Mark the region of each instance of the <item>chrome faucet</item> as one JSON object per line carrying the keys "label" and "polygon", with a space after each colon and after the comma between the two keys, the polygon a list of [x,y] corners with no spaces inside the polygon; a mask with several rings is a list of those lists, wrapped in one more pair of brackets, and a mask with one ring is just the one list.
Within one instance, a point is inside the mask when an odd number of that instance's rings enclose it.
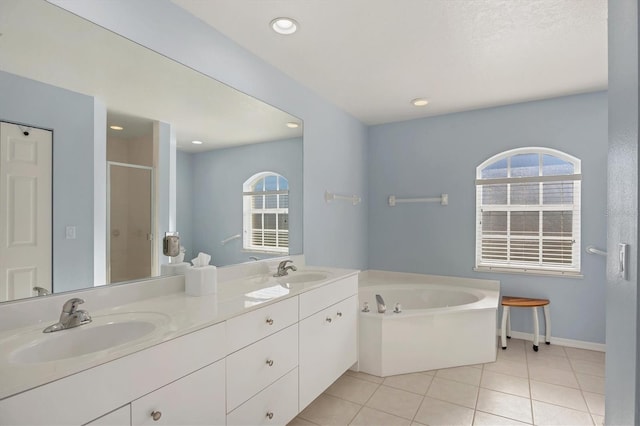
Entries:
{"label": "chrome faucet", "polygon": [[385,313],[386,311],[386,305],[381,295],[377,294],[376,294],[375,298],[376,296],[377,307],[378,313]]}
{"label": "chrome faucet", "polygon": [[36,286],[34,288],[33,286],[33,291],[35,291],[37,292],[37,296],[43,296],[52,294],[50,292],[50,291],[42,287]]}
{"label": "chrome faucet", "polygon": [[277,271],[275,275],[274,273],[274,277],[280,277],[288,275],[289,270],[293,271],[297,271],[297,269],[293,264],[288,266],[287,267],[287,263],[291,263],[294,261],[290,260],[285,260],[281,262],[280,262],[277,268]]}
{"label": "chrome faucet", "polygon": [[42,333],[48,333],[58,331],[65,329],[72,328],[86,324],[92,321],[91,317],[87,311],[77,309],[77,305],[84,303],[84,300],[79,298],[73,298],[65,302],[63,306],[62,312],[58,323],[49,326],[44,329]]}

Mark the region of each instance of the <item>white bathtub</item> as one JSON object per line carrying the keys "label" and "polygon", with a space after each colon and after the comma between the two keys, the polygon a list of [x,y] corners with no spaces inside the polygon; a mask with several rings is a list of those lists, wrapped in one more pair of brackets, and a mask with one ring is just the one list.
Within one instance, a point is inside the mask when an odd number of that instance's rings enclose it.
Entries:
{"label": "white bathtub", "polygon": [[[377,271],[366,271],[360,274],[359,301],[361,310],[367,301],[371,312],[359,312],[359,358],[357,370],[378,376],[386,376],[421,371],[492,362],[496,360],[496,319],[499,297],[499,281]],[[376,294],[381,294],[388,310],[383,314],[377,313]],[[401,313],[393,313],[396,302],[401,304]]]}

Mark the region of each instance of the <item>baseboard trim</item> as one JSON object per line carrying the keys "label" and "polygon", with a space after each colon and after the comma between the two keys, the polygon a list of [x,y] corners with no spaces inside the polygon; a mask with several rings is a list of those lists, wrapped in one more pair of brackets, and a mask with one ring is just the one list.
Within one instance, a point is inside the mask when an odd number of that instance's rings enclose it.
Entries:
{"label": "baseboard trim", "polygon": [[[606,352],[606,345],[601,343],[592,342],[570,339],[560,338],[551,336],[551,343],[557,345],[575,348],[598,351],[602,352]],[[533,333],[528,333],[515,331],[511,330],[511,337],[526,340],[533,341]],[[539,339],[540,344],[544,344],[545,335],[541,335]],[[497,328],[496,333],[497,336],[501,336],[501,330]]]}

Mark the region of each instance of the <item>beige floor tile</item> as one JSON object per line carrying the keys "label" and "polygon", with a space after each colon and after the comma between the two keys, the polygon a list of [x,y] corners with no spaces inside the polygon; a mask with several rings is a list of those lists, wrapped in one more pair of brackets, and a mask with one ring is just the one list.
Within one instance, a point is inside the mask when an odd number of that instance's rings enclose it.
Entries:
{"label": "beige floor tile", "polygon": [[605,399],[604,395],[600,394],[587,392],[583,392],[589,411],[590,412],[595,415],[604,416],[605,412]]}
{"label": "beige floor tile", "polygon": [[306,408],[298,415],[303,419],[321,425],[348,425],[362,407],[360,405],[338,398],[326,394],[322,394],[317,398]]}
{"label": "beige floor tile", "polygon": [[374,425],[379,426],[409,426],[412,422],[409,420],[367,407],[362,407],[362,408],[355,418],[350,424],[353,425],[370,426]]}
{"label": "beige floor tile", "polygon": [[431,426],[446,425],[472,425],[474,410],[439,400],[425,397],[415,417],[415,421]]}
{"label": "beige floor tile", "polygon": [[534,420],[536,425],[544,426],[547,425],[554,425],[565,426],[576,425],[583,426],[592,424],[592,417],[587,413],[538,401],[532,401]]}
{"label": "beige floor tile", "polygon": [[500,361],[500,360],[521,363],[526,363],[526,355],[524,350],[520,351],[504,350],[499,349],[497,353],[497,360]]}
{"label": "beige floor tile", "polygon": [[306,420],[299,417],[297,417],[287,424],[287,426],[316,426],[316,424],[312,422]]}
{"label": "beige floor tile", "polygon": [[571,371],[557,369],[546,366],[541,366],[535,365],[529,367],[530,380],[532,380],[564,386],[578,389],[579,387],[575,374]]}
{"label": "beige floor tile", "polygon": [[478,387],[476,386],[435,377],[432,382],[427,393],[429,397],[460,405],[471,408],[475,408],[476,401],[477,399]]}
{"label": "beige floor tile", "polygon": [[326,394],[345,399],[354,403],[363,404],[370,398],[379,386],[378,384],[346,375],[343,375],[330,386],[325,392]]}
{"label": "beige floor tile", "polygon": [[522,425],[530,424],[528,423],[520,422],[515,420],[486,413],[480,411],[476,411],[475,413],[473,426],[497,426]]}
{"label": "beige floor tile", "polygon": [[344,374],[364,380],[370,381],[371,382],[380,384],[383,382],[384,378],[376,376],[361,372],[357,372],[352,370],[346,370],[348,371]]}
{"label": "beige floor tile", "polygon": [[595,425],[598,426],[604,426],[605,424],[605,420],[604,416],[594,415],[592,415],[593,420]]}
{"label": "beige floor tile", "polygon": [[543,367],[543,368],[551,366],[555,369],[558,369],[568,371],[573,371],[572,365],[567,357],[562,357],[550,356],[550,355],[538,357],[539,356],[527,355],[527,363],[529,367]]}
{"label": "beige floor tile", "polygon": [[571,359],[571,363],[573,368],[576,373],[590,374],[596,376],[605,377],[605,367],[604,363],[587,361],[583,360],[579,360]]}
{"label": "beige floor tile", "polygon": [[533,351],[532,346],[532,341],[527,347],[528,351],[527,352],[527,357],[540,357],[551,356],[567,358],[568,357],[565,351],[563,346],[555,345],[553,344],[549,345],[545,344],[544,340],[544,336],[541,336],[539,343],[539,348],[538,352]]}
{"label": "beige floor tile", "polygon": [[525,362],[508,360],[509,359],[500,358],[494,363],[488,363],[484,365],[484,371],[488,371],[520,377],[524,378],[528,378],[528,372],[527,367]]}
{"label": "beige floor tile", "polygon": [[422,396],[409,392],[381,385],[376,391],[366,404],[366,406],[391,414],[408,419],[412,419],[417,411],[422,400]]}
{"label": "beige floor tile", "polygon": [[575,360],[583,360],[592,362],[596,362],[605,363],[605,352],[595,351],[576,348],[564,347],[565,351],[570,359]]}
{"label": "beige floor tile", "polygon": [[421,373],[415,373],[411,374],[406,374],[386,377],[382,384],[395,388],[415,393],[422,395],[426,394],[427,390],[433,379],[433,376]]}
{"label": "beige floor tile", "polygon": [[531,412],[531,400],[526,398],[485,389],[480,389],[477,405],[477,410],[496,415],[528,423],[532,423]]}
{"label": "beige floor tile", "polygon": [[466,366],[462,367],[449,368],[438,370],[435,377],[445,379],[456,381],[476,386],[480,383],[482,371],[476,368]]}
{"label": "beige floor tile", "polygon": [[531,395],[532,399],[582,411],[588,411],[587,406],[580,390],[557,385],[534,381],[530,381],[531,391]]}
{"label": "beige floor tile", "polygon": [[575,373],[576,377],[580,387],[584,391],[590,392],[594,393],[605,394],[605,378],[603,377],[589,375],[580,373]]}
{"label": "beige floor tile", "polygon": [[530,397],[529,380],[522,378],[484,370],[481,382],[480,387],[528,398]]}

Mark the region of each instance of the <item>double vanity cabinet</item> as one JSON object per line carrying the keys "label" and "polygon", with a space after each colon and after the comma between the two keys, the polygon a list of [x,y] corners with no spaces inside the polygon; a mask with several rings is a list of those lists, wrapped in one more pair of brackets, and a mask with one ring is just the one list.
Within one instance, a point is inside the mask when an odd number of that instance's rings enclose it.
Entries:
{"label": "double vanity cabinet", "polygon": [[65,425],[237,425],[283,425],[291,420],[345,371],[357,361],[357,300],[358,280],[356,271],[344,271],[333,278],[312,284],[287,284],[289,293],[264,303],[257,309],[247,302],[234,314],[229,309],[222,320],[209,322],[198,329],[126,355],[24,391],[0,400],[0,424]]}

